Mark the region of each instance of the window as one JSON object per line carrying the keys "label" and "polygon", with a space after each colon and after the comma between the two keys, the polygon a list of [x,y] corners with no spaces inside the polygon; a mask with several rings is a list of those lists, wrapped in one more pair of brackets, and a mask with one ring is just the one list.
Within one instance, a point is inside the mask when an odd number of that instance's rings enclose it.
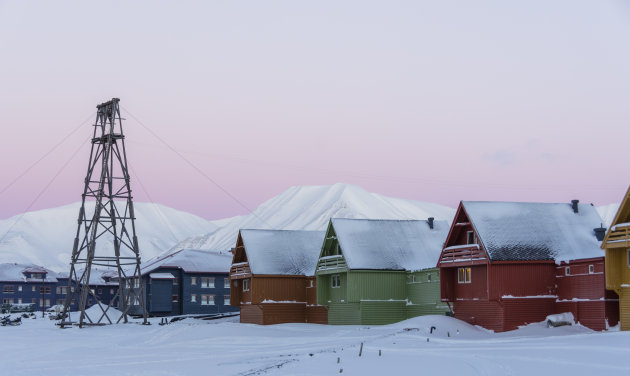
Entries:
{"label": "window", "polygon": [[36,298],[32,298],[32,304],[36,304],[37,303],[37,299]]}
{"label": "window", "polygon": [[172,302],[178,302],[178,300],[179,298],[177,294],[173,294],[175,295],[172,295]]}
{"label": "window", "polygon": [[227,278],[224,278],[224,288],[229,289],[230,287],[230,282],[229,278],[225,277]]}
{"label": "window", "polygon": [[57,299],[56,301],[56,305],[64,305],[64,299]]}
{"label": "window", "polygon": [[196,303],[197,301],[197,296],[196,294],[192,294],[191,297],[191,303]]}
{"label": "window", "polygon": [[224,305],[230,305],[230,295],[224,295]]}
{"label": "window", "polygon": [[213,277],[202,277],[201,280],[201,287],[204,288],[214,288],[215,286],[215,278]]}
{"label": "window", "polygon": [[595,272],[594,265],[589,265],[589,274],[593,274]]}
{"label": "window", "polygon": [[569,276],[570,274],[570,267],[565,267],[565,276]]}
{"label": "window", "polygon": [[3,285],[3,290],[2,292],[6,294],[10,293],[14,293],[15,291],[15,287],[12,285],[5,285],[4,287]]}
{"label": "window", "polygon": [[414,275],[412,275],[412,283],[416,283],[417,281],[417,277],[414,273]]}
{"label": "window", "polygon": [[458,268],[458,283],[462,284],[465,283],[471,283],[471,269],[470,267],[467,267],[463,268]]}
{"label": "window", "polygon": [[630,249],[628,249],[627,252],[628,265],[630,268]]}
{"label": "window", "polygon": [[18,304],[22,304],[23,301],[22,298],[18,298]]}
{"label": "window", "polygon": [[32,273],[31,276],[32,279],[44,279],[45,277],[44,278],[44,273]]}
{"label": "window", "polygon": [[310,279],[312,280],[309,280],[309,288],[313,288],[314,286],[314,280]]}
{"label": "window", "polygon": [[336,274],[338,275],[333,275],[331,278],[331,287],[333,288],[337,288],[341,287],[341,280],[340,275]]}
{"label": "window", "polygon": [[431,282],[432,275],[430,274],[432,273],[428,273],[427,276],[427,282]]}
{"label": "window", "polygon": [[191,277],[191,285],[197,285],[197,278],[195,277]]}
{"label": "window", "polygon": [[244,279],[243,282],[243,291],[249,291],[250,289],[250,285],[249,287],[250,281],[249,279]]}
{"label": "window", "polygon": [[467,231],[467,244],[476,244],[476,238],[473,231]]}
{"label": "window", "polygon": [[3,298],[3,304],[13,304],[13,298]]}
{"label": "window", "polygon": [[50,307],[50,299],[40,299],[39,305],[41,306],[39,307]]}
{"label": "window", "polygon": [[36,286],[32,286],[32,292],[36,292]]}
{"label": "window", "polygon": [[173,285],[178,285],[179,283],[178,278],[174,278],[176,279],[173,279]]}
{"label": "window", "polygon": [[22,287],[20,284],[18,287],[18,291],[21,292],[22,292]]}
{"label": "window", "polygon": [[102,294],[102,290],[100,287],[97,291],[99,295]]}
{"label": "window", "polygon": [[114,294],[114,290],[112,287],[110,290],[110,294],[113,295]]}
{"label": "window", "polygon": [[49,286],[41,286],[40,289],[40,294],[50,294],[51,292],[51,287]]}
{"label": "window", "polygon": [[201,305],[213,305],[215,304],[214,299],[214,295],[201,294]]}

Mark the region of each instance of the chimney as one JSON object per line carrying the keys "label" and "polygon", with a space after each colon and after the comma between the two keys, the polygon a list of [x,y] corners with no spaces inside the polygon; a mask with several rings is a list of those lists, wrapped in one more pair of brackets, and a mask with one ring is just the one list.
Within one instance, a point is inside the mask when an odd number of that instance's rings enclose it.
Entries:
{"label": "chimney", "polygon": [[603,224],[600,224],[600,228],[596,228],[594,229],[595,235],[598,241],[603,241],[606,233],[606,228],[603,227]]}
{"label": "chimney", "polygon": [[574,213],[578,213],[579,211],[578,206],[579,200],[572,200],[571,203],[572,208],[574,212]]}
{"label": "chimney", "polygon": [[434,217],[430,217],[427,219],[430,229],[433,229],[434,227]]}

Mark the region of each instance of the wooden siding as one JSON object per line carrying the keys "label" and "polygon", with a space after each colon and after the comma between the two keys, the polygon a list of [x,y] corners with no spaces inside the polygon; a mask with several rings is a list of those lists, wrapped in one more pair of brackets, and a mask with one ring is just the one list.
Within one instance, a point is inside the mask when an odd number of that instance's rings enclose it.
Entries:
{"label": "wooden siding", "polygon": [[281,301],[285,301],[306,302],[306,278],[303,276],[283,276],[275,275],[271,276],[252,276],[250,288],[252,293],[251,304],[258,304],[262,303],[266,300]]}
{"label": "wooden siding", "polygon": [[544,321],[547,315],[556,313],[556,309],[555,298],[526,298],[524,299],[506,299],[502,301],[503,307],[503,331],[513,330],[518,328],[518,326]]}
{"label": "wooden siding", "polygon": [[479,325],[485,328],[499,332],[504,330],[503,327],[504,318],[503,309],[499,302],[495,301],[479,300],[476,301],[470,300],[464,301],[455,301],[453,304],[454,317],[458,319],[469,323],[472,325]]}
{"label": "wooden siding", "polygon": [[[563,263],[556,268],[556,282],[558,287],[557,292],[559,300],[570,300],[574,298],[599,300],[605,298],[605,285],[604,260],[603,257],[595,260],[586,260],[574,261],[570,263]],[[589,273],[589,265],[593,265],[594,269],[594,273]],[[566,266],[570,268],[570,274],[566,276],[565,271]]]}
{"label": "wooden siding", "polygon": [[323,324],[328,324],[328,310],[323,306],[315,306],[307,305],[306,310],[306,323]]}
{"label": "wooden siding", "polygon": [[348,273],[340,273],[341,287],[333,288],[332,289],[331,282],[332,275],[327,274],[323,275],[317,275],[317,303],[320,305],[328,305],[332,303],[338,303],[347,302]]}
{"label": "wooden siding", "polygon": [[[406,294],[408,301],[406,308],[407,311],[406,316],[409,318],[424,315],[443,315],[450,311],[448,306],[440,301],[440,276],[438,267],[414,272],[408,272],[407,277]],[[430,282],[427,280],[429,275],[432,277]],[[413,281],[414,275],[416,283]]]}
{"label": "wooden siding", "polygon": [[621,330],[630,330],[630,287],[624,287],[620,289],[619,312],[619,319],[621,324],[620,327]]}
{"label": "wooden siding", "polygon": [[257,305],[244,304],[240,306],[240,323],[247,323],[263,325],[263,312],[261,307]]}
{"label": "wooden siding", "polygon": [[[532,263],[521,262],[517,263],[509,263],[493,262],[488,267],[488,277],[489,287],[488,298],[491,300],[496,300],[506,295],[510,295],[516,297],[546,295],[555,295],[555,266],[554,262]],[[471,296],[463,296],[468,299]],[[473,272],[473,283],[475,282]]]}
{"label": "wooden siding", "polygon": [[359,305],[360,313],[360,325],[380,325],[398,322],[406,319],[406,301],[361,301]]}
{"label": "wooden siding", "polygon": [[402,300],[406,299],[406,273],[402,271],[348,271],[347,296],[347,302],[358,302],[364,300]]}
{"label": "wooden siding", "polygon": [[331,303],[328,307],[328,324],[333,325],[360,325],[360,310],[359,303]]}
{"label": "wooden siding", "polygon": [[457,268],[453,268],[454,272],[450,274],[450,278],[454,278],[451,284],[453,288],[453,295],[458,299],[488,299],[488,286],[487,265],[474,265],[470,266],[471,270],[471,283],[458,283],[458,277]]}

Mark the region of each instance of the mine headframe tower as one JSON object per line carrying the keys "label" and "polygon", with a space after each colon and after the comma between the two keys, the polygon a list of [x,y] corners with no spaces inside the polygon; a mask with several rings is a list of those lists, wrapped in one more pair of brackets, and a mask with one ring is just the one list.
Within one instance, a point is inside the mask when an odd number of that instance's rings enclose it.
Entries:
{"label": "mine headframe tower", "polygon": [[[143,323],[147,324],[147,313],[141,276],[140,256],[134,221],[135,217],[130,184],[122,123],[118,97],[98,105],[91,144],[91,150],[78,218],[78,224],[73,247],[68,285],[60,327],[77,324],[71,320],[70,311],[78,302],[78,327],[126,322],[131,313],[143,316]],[[103,304],[93,288],[94,282],[90,280],[92,272],[99,268],[104,269],[118,281],[118,289],[107,305]],[[89,302],[94,302],[98,308],[87,310]]]}

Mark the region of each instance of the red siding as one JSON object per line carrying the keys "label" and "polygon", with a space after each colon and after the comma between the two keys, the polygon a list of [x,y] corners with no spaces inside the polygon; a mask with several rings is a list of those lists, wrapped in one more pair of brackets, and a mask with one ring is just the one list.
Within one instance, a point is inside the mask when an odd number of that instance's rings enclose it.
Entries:
{"label": "red siding", "polygon": [[306,306],[306,323],[323,324],[328,324],[328,314],[326,306]]}
{"label": "red siding", "polygon": [[547,315],[556,313],[555,308],[556,310],[555,298],[527,298],[523,299],[506,299],[502,301],[504,308],[504,331],[517,329],[520,326],[532,323],[544,321]]}
{"label": "red siding", "polygon": [[[600,299],[605,297],[605,284],[604,261],[603,257],[599,259],[588,261],[573,261],[569,263],[563,263],[556,268],[556,276],[558,288],[558,298],[561,300],[570,300],[574,298],[581,299]],[[589,265],[593,265],[595,270],[591,275],[589,272]],[[565,275],[565,267],[569,267],[570,271],[570,275]]]}
{"label": "red siding", "polygon": [[488,295],[487,286],[487,265],[476,265],[474,266],[470,266],[471,270],[471,283],[458,283],[458,275],[457,268],[453,268],[455,272],[452,274],[453,282],[453,287],[454,295],[459,299],[487,299]]}
{"label": "red siding", "polygon": [[489,273],[490,288],[489,295],[490,300],[496,300],[501,298],[506,295],[518,297],[545,295],[555,295],[555,281],[554,274],[555,264],[551,262],[549,263],[497,263],[491,263],[488,269]]}
{"label": "red siding", "polygon": [[503,330],[503,318],[504,320],[503,308],[497,301],[476,301],[468,300],[466,301],[455,301],[453,307],[454,317],[474,325],[479,325],[485,328],[493,330],[498,332]]}

